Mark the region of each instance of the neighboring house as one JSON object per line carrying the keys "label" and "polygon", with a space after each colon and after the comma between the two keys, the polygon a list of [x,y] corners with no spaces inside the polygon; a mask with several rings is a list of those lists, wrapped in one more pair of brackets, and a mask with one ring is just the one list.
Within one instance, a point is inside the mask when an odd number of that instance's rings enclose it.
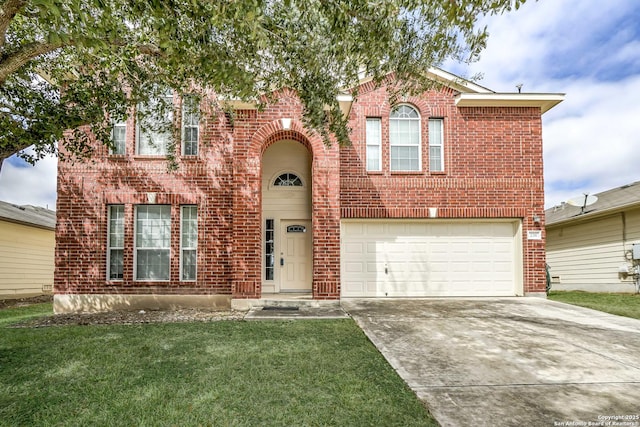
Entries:
{"label": "neighboring house", "polygon": [[56,212],[47,209],[28,205],[20,206],[0,201],[0,298],[14,298],[32,296],[52,292],[54,277],[54,261]]}
{"label": "neighboring house", "polygon": [[547,209],[546,214],[547,262],[550,266],[552,290],[577,290],[607,292],[635,292],[635,280],[632,269],[634,265],[633,254],[633,244],[640,244],[640,181],[597,194],[597,202],[583,208],[566,203]]}
{"label": "neighboring house", "polygon": [[93,161],[74,165],[59,161],[57,247],[54,308],[58,311],[103,310],[118,308],[197,306],[247,308],[275,295],[302,294],[319,301],[353,297],[493,296],[545,295],[543,216],[542,114],[563,100],[563,94],[496,93],[435,68],[429,73],[443,85],[418,96],[406,96],[396,105],[390,105],[387,91],[366,80],[359,86],[357,103],[346,93],[338,98],[352,128],[351,146],[324,145],[321,137],[302,127],[302,103],[291,90],[280,90],[264,110],[247,103],[229,103],[234,117],[210,112],[203,101],[201,115],[183,107],[183,100],[173,99],[176,110],[173,119],[182,136],[174,151],[178,169],[168,173],[166,155],[171,149],[164,134],[140,131],[133,113],[127,122],[115,124],[113,153],[97,143]]}

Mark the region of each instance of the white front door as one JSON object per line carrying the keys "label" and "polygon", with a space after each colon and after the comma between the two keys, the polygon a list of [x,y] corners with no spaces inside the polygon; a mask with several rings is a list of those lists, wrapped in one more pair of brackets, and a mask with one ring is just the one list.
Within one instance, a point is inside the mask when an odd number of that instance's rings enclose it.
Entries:
{"label": "white front door", "polygon": [[281,236],[280,255],[279,253],[278,265],[280,269],[280,292],[310,292],[312,288],[312,237],[311,222],[307,220],[282,220],[280,226]]}

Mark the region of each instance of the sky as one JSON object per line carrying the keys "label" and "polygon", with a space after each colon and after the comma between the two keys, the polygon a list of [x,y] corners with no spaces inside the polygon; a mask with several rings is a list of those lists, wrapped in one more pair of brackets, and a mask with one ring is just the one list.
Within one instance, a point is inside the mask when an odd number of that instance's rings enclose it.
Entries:
{"label": "sky", "polygon": [[[517,92],[516,85],[523,84],[522,92],[565,93],[566,99],[543,116],[545,206],[549,208],[585,193],[593,194],[640,180],[640,23],[640,0],[528,0],[519,10],[482,19],[490,34],[486,48],[479,61],[469,66],[452,63],[443,64],[444,70],[463,76],[483,75],[477,83],[497,92]],[[56,191],[56,159],[44,158],[33,167],[16,158],[9,158],[0,170],[0,200],[18,204],[30,204],[55,209]]]}

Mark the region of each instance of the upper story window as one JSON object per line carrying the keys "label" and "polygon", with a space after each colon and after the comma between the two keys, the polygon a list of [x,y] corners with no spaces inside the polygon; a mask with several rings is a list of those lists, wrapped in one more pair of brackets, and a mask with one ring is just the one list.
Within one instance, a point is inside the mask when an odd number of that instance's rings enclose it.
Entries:
{"label": "upper story window", "polygon": [[173,92],[169,89],[159,98],[151,98],[147,104],[138,104],[137,117],[137,146],[136,153],[142,155],[167,155],[169,151],[173,121]]}
{"label": "upper story window", "polygon": [[389,123],[390,151],[390,171],[421,171],[421,154],[420,117],[417,111],[412,107],[408,105],[400,105],[391,111]]}
{"label": "upper story window", "polygon": [[429,160],[430,164],[429,168],[431,172],[444,172],[444,149],[443,126],[443,119],[429,119]]}
{"label": "upper story window", "polygon": [[381,137],[381,118],[366,118],[366,167],[367,171],[382,171],[382,160]]}
{"label": "upper story window", "polygon": [[113,122],[113,125],[111,135],[112,148],[110,150],[110,154],[115,155],[124,155],[126,151],[126,122]]}
{"label": "upper story window", "polygon": [[183,100],[182,109],[182,155],[198,155],[199,126],[199,107],[197,98],[192,96],[185,96]]}
{"label": "upper story window", "polygon": [[296,175],[292,173],[283,173],[276,178],[274,182],[273,186],[299,187],[303,186],[302,180]]}

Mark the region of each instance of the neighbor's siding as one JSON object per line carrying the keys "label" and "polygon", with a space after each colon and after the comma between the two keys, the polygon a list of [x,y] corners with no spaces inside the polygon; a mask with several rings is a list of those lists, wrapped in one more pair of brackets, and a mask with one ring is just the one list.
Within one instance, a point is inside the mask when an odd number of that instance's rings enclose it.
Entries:
{"label": "neighbor's siding", "polygon": [[37,294],[41,294],[44,288],[50,290],[53,284],[55,235],[54,231],[22,225],[0,220],[0,298]]}
{"label": "neighbor's siding", "polygon": [[547,231],[547,261],[550,266],[552,276],[559,276],[561,282],[552,284],[552,290],[575,290],[617,292],[634,292],[633,279],[619,273],[620,267],[632,264],[624,257],[632,248],[632,243],[640,243],[640,209],[576,224],[569,224],[549,227]]}

